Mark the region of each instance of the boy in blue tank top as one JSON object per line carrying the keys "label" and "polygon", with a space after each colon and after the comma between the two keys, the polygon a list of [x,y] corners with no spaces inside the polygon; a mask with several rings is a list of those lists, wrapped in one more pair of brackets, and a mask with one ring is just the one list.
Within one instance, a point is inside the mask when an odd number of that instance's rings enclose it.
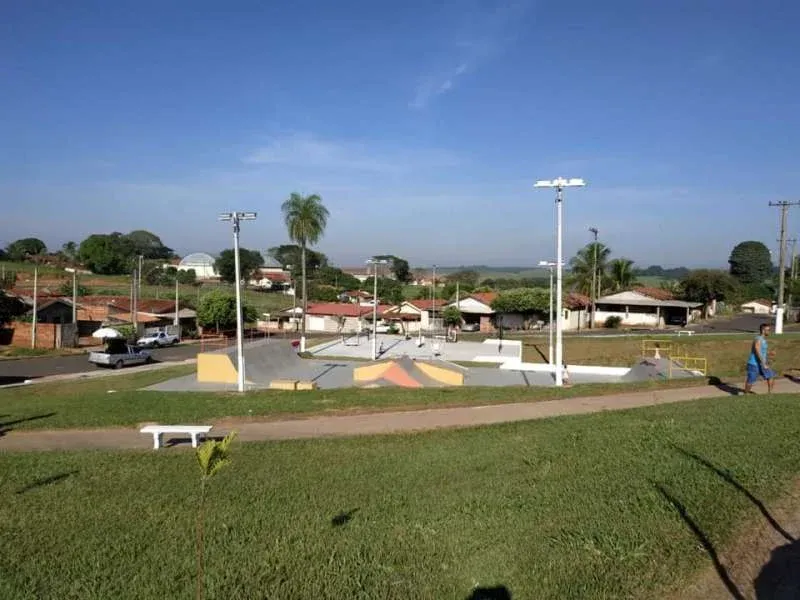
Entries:
{"label": "boy in blue tank top", "polygon": [[768,365],[768,349],[767,338],[770,332],[770,326],[765,323],[760,326],[760,333],[753,341],[747,363],[747,374],[745,388],[745,393],[753,393],[752,386],[760,377],[767,381],[768,391],[771,394],[773,388],[775,373]]}

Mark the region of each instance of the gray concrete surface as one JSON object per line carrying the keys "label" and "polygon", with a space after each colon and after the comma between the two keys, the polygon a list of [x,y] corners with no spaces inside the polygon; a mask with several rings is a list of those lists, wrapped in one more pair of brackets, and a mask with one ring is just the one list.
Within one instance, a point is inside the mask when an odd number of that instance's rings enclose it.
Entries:
{"label": "gray concrete surface", "polygon": [[[488,362],[521,358],[521,344],[519,340],[503,340],[492,343],[469,341],[447,342],[425,338],[423,346],[419,346],[416,336],[408,340],[400,335],[378,334],[378,344],[384,347],[379,359],[399,358],[405,355],[412,358],[425,359],[437,358],[449,361],[472,362],[484,362],[479,360],[482,356]],[[371,359],[372,342],[364,336],[359,337],[347,337],[344,343],[338,340],[309,348],[309,353],[317,357],[331,356],[336,357],[350,357],[360,359]],[[438,342],[439,353],[435,355],[434,346]]]}

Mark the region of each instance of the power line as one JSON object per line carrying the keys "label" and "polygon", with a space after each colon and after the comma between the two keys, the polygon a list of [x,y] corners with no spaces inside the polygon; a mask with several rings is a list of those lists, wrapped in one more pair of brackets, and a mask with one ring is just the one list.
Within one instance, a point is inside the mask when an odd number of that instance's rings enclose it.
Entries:
{"label": "power line", "polygon": [[783,331],[784,309],[785,260],[786,258],[786,232],[788,211],[791,206],[800,206],[800,201],[779,201],[777,202],[769,202],[769,206],[774,207],[780,207],[781,211],[780,229],[779,269],[778,299],[776,313],[775,333],[780,335]]}

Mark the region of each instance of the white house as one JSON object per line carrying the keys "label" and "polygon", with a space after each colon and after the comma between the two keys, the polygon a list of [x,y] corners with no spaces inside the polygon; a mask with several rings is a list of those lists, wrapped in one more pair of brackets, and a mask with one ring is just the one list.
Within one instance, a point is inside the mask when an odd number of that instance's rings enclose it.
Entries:
{"label": "white house", "polygon": [[762,299],[757,299],[742,303],[741,308],[742,312],[754,314],[760,314],[765,315],[774,313],[774,304],[770,300]]}
{"label": "white house", "polygon": [[382,314],[385,321],[402,323],[407,333],[422,331],[428,331],[434,328],[440,329],[443,325],[441,314],[447,303],[441,299],[427,299],[420,300],[409,300],[389,308]]}
{"label": "white house", "polygon": [[255,272],[248,283],[252,286],[261,288],[267,290],[280,290],[285,291],[291,287],[291,279],[290,274],[280,269],[268,268],[261,268]]}
{"label": "white house", "polygon": [[596,302],[597,309],[596,324],[601,328],[609,317],[620,317],[622,327],[637,327],[662,328],[668,325],[684,326],[694,319],[702,303],[675,300],[670,292],[656,288],[635,288],[637,289],[616,293],[598,298]]}
{"label": "white house", "polygon": [[[314,332],[343,333],[357,333],[370,325],[373,314],[373,308],[351,303],[318,302],[308,305],[306,320],[306,330]],[[293,315],[302,316],[302,307],[288,308],[280,313],[289,320]],[[379,319],[391,307],[387,305],[379,305],[377,309]]]}

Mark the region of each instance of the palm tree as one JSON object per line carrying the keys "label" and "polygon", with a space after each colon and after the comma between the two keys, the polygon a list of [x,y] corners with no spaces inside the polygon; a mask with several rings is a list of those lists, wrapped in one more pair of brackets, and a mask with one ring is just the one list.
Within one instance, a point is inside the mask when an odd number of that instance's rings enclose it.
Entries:
{"label": "palm tree", "polygon": [[306,317],[307,311],[307,291],[306,254],[307,246],[316,244],[323,235],[326,227],[329,214],[328,209],[323,205],[321,197],[315,194],[306,196],[293,192],[288,199],[284,201],[281,208],[290,240],[301,246],[302,279],[302,300],[303,316],[301,326],[301,339],[300,348],[301,352],[305,352]]}
{"label": "palm tree", "polygon": [[606,273],[609,256],[612,250],[600,242],[593,242],[588,244],[577,253],[569,262],[570,270],[570,282],[573,287],[574,291],[591,296],[593,277],[596,273],[599,280],[599,288],[600,294],[607,285],[608,281]]}
{"label": "palm tree", "polygon": [[636,279],[633,270],[634,261],[624,258],[619,258],[611,261],[609,265],[609,272],[610,278],[614,291],[621,291],[633,287],[636,283]]}

